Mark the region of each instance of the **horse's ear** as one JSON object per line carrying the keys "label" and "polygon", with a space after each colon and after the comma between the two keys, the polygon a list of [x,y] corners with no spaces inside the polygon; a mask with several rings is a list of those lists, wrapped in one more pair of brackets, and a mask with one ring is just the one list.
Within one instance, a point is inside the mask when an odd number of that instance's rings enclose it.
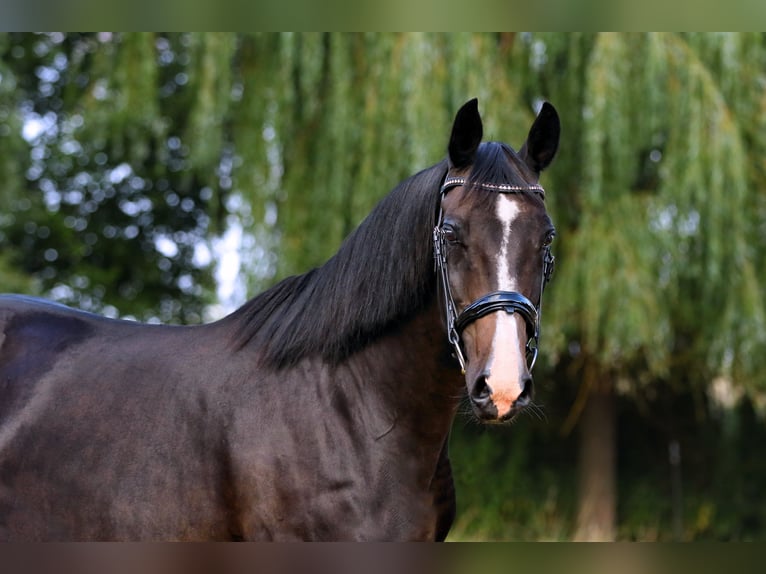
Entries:
{"label": "horse's ear", "polygon": [[462,168],[472,165],[483,134],[482,122],[478,109],[478,100],[474,98],[463,105],[456,114],[449,143],[448,150],[451,167]]}
{"label": "horse's ear", "polygon": [[558,148],[560,133],[560,122],[558,114],[554,107],[549,102],[544,102],[540,111],[531,128],[526,141],[519,150],[519,155],[534,172],[539,173],[547,167],[553,159]]}

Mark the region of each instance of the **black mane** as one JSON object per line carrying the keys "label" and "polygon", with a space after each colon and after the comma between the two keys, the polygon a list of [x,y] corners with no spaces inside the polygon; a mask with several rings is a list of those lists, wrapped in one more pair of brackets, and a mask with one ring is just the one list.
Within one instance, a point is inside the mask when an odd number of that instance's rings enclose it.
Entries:
{"label": "black mane", "polygon": [[290,366],[307,356],[317,354],[333,364],[341,361],[398,322],[414,314],[436,293],[431,236],[438,208],[439,190],[447,171],[446,160],[405,180],[383,199],[354,232],[349,235],[336,254],[322,266],[302,275],[289,277],[246,303],[230,317],[240,323],[234,344],[239,348],[253,345],[258,346],[263,364],[276,368]]}

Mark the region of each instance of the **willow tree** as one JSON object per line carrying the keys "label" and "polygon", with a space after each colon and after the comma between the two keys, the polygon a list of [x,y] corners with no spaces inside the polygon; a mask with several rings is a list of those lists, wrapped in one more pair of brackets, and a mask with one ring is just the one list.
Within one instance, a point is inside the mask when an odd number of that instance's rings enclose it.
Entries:
{"label": "willow tree", "polygon": [[[615,537],[615,389],[630,399],[661,380],[700,391],[716,378],[754,395],[762,390],[766,316],[760,291],[766,260],[761,221],[765,221],[766,102],[763,89],[766,54],[763,36],[746,34],[217,34],[129,34],[7,34],[0,36],[0,202],[0,278],[3,289],[29,289],[82,306],[140,317],[195,322],[212,298],[212,260],[199,249],[228,228],[243,229],[243,275],[249,276],[250,294],[282,277],[323,263],[378,200],[406,176],[441,159],[453,112],[468,98],[477,96],[485,113],[487,137],[502,140],[523,135],[541,98],[553,101],[563,120],[563,138],[555,165],[543,176],[557,230],[558,273],[546,296],[543,349],[537,376],[559,375],[558,385],[578,384],[580,393],[567,425],[580,427],[582,469],[579,537]],[[31,119],[44,128],[25,140],[18,136]]]}
{"label": "willow tree", "polygon": [[556,191],[551,197],[559,226],[558,254],[561,263],[546,312],[546,336],[556,340],[556,362],[570,362],[581,383],[571,422],[579,421],[581,436],[578,538],[611,540],[616,534],[616,429],[614,393],[637,394],[658,379],[704,391],[718,377],[755,394],[763,391],[766,327],[762,294],[764,244],[760,232],[764,211],[764,89],[764,41],[761,35],[598,34],[533,36],[518,47],[517,63],[531,62],[533,87],[542,82],[558,95],[563,117],[570,120],[562,147],[564,158],[551,173]]}
{"label": "willow tree", "polygon": [[494,35],[384,34],[315,34],[252,35],[242,39],[243,90],[237,116],[260,127],[264,135],[236,148],[242,163],[237,182],[253,210],[271,204],[276,210],[275,229],[280,238],[277,275],[293,273],[324,262],[378,200],[406,176],[440,160],[445,154],[446,129],[457,107],[474,94],[492,112],[488,128],[499,137],[509,133],[522,133],[534,110],[523,103],[503,69],[508,50]]}
{"label": "willow tree", "polygon": [[[4,34],[0,46],[5,125],[12,137],[5,138],[6,190],[25,200],[12,206],[16,221],[2,221],[4,257],[36,278],[40,292],[88,308],[165,319],[195,320],[210,288],[210,269],[194,263],[199,245],[236,219],[247,232],[253,263],[245,266],[258,289],[282,276],[322,263],[384,193],[413,171],[436,161],[443,155],[444,129],[458,105],[474,94],[498,110],[494,125],[511,124],[507,130],[528,123],[530,110],[516,105],[517,93],[501,72],[504,49],[495,36],[406,34],[57,34]],[[128,245],[139,245],[147,266],[122,263],[132,252]],[[21,126],[33,124],[41,128],[21,142]],[[153,299],[163,301],[163,311],[149,303]]]}

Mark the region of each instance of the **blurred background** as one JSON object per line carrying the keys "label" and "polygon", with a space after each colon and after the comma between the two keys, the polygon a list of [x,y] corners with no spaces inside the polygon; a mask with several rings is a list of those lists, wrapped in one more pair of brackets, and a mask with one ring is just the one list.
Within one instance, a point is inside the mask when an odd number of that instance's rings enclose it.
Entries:
{"label": "blurred background", "polygon": [[455,110],[470,97],[478,97],[487,137],[520,146],[542,100],[552,101],[562,118],[563,130],[558,158],[541,179],[558,233],[554,248],[558,269],[545,297],[540,358],[535,372],[539,409],[508,427],[482,427],[467,417],[456,420],[451,445],[460,508],[451,540],[766,540],[766,420],[766,311],[762,287],[766,274],[766,36],[759,33],[495,33],[491,34],[203,33],[1,33],[0,46],[0,291],[39,295],[97,313],[152,322],[195,323],[217,319],[281,278],[322,264],[375,204],[402,179],[443,159]]}

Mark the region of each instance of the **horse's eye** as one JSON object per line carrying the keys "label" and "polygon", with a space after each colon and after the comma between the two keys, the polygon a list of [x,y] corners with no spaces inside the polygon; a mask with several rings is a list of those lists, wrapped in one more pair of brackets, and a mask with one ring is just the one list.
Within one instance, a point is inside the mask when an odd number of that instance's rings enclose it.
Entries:
{"label": "horse's eye", "polygon": [[543,247],[549,247],[552,243],[555,236],[555,232],[553,232],[548,234],[545,238],[543,242]]}
{"label": "horse's eye", "polygon": [[459,242],[457,231],[453,227],[449,225],[445,225],[442,230],[445,239],[449,244],[454,244]]}

